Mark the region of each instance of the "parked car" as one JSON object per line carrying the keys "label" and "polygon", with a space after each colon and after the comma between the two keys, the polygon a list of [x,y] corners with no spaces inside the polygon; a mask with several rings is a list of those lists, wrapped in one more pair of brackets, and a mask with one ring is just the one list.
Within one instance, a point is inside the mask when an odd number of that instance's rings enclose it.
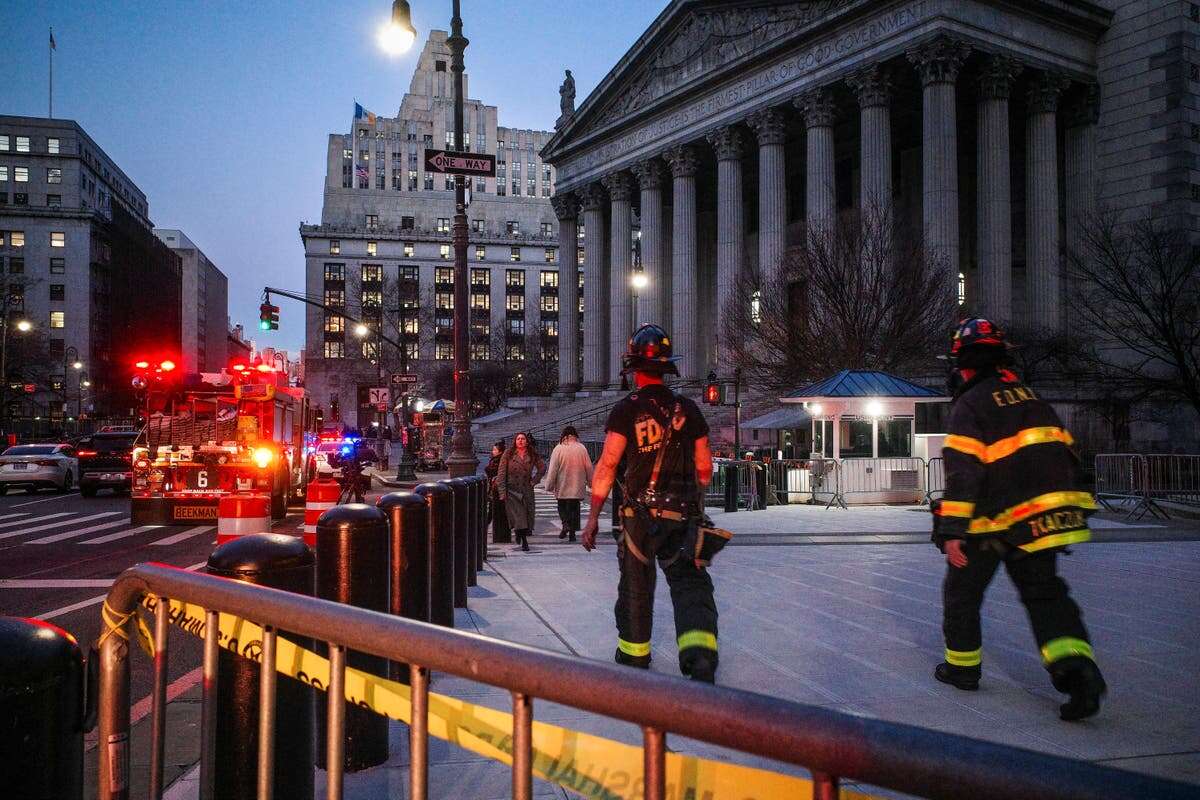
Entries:
{"label": "parked car", "polygon": [[128,492],[132,487],[132,452],[137,433],[132,431],[98,432],[80,439],[76,453],[78,464],[78,481],[81,494],[85,497],[94,497],[100,489],[108,488],[116,492]]}
{"label": "parked car", "polygon": [[317,476],[321,478],[333,478],[340,477],[342,473],[340,467],[335,467],[331,462],[336,460],[344,443],[341,439],[336,441],[322,441],[317,445],[314,455]]}
{"label": "parked car", "polygon": [[0,495],[5,495],[10,488],[23,488],[32,493],[42,488],[55,488],[60,492],[66,492],[73,487],[78,470],[75,452],[71,445],[63,443],[17,445],[6,449],[0,456]]}

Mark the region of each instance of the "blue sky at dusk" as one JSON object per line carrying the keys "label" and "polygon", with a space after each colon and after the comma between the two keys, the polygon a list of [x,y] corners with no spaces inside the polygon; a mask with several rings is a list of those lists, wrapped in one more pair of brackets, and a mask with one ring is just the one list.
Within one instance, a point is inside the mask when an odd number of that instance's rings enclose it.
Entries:
{"label": "blue sky at dusk", "polygon": [[[376,113],[395,115],[424,37],[431,28],[449,29],[450,0],[411,0],[418,42],[408,55],[392,60],[376,48],[374,31],[390,14],[391,0],[211,2],[68,0],[0,0],[0,43],[5,54],[5,76],[0,79],[0,113],[39,116],[47,114],[48,31],[52,25],[58,46],[54,57],[55,117],[76,119],[148,196],[154,224],[183,229],[230,278],[230,320],[254,328],[263,285],[303,289],[303,252],[297,231],[300,221],[319,222],[328,133],[349,131],[354,99]],[[462,0],[471,97],[499,107],[501,125],[550,130],[558,114],[558,89],[564,67],[574,71],[580,103],[667,3],[663,0]],[[281,332],[258,337],[259,344],[297,350],[303,345],[302,310],[295,304],[283,305]]]}

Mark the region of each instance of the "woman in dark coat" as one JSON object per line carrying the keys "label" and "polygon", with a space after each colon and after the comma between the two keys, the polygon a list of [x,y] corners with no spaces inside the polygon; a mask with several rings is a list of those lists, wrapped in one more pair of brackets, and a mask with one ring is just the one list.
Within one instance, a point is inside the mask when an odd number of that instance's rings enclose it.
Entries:
{"label": "woman in dark coat", "polygon": [[515,533],[522,550],[529,551],[528,536],[534,525],[536,506],[533,487],[545,476],[546,464],[533,447],[532,438],[526,433],[518,433],[514,439],[514,445],[501,456],[497,478],[497,487],[501,498],[504,502],[509,524]]}
{"label": "woman in dark coat", "polygon": [[502,438],[494,444],[491,453],[491,457],[485,468],[485,474],[489,481],[489,490],[490,512],[494,543],[507,543],[511,541],[511,533],[504,504],[500,499],[497,484],[497,479],[500,461],[505,451],[506,443]]}

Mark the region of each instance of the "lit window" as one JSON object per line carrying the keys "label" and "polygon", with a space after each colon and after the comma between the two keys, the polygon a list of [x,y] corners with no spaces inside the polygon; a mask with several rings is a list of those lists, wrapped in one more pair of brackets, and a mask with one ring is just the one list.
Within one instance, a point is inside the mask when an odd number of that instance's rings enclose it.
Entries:
{"label": "lit window", "polygon": [[377,264],[363,264],[361,270],[362,282],[378,282],[382,281],[382,266]]}
{"label": "lit window", "polygon": [[437,360],[448,361],[453,360],[453,347],[451,343],[438,342],[435,347],[435,357]]}
{"label": "lit window", "polygon": [[340,341],[326,341],[324,344],[324,358],[344,358],[344,342]]}
{"label": "lit window", "polygon": [[449,218],[437,218],[437,232],[442,233],[448,233],[451,231]]}
{"label": "lit window", "polygon": [[510,247],[510,262],[521,262],[521,247]]}
{"label": "lit window", "polygon": [[56,257],[50,259],[50,274],[65,274],[65,259]]}
{"label": "lit window", "polygon": [[454,284],[454,268],[450,267],[439,267],[435,269],[435,283],[442,284]]}
{"label": "lit window", "polygon": [[958,273],[957,288],[957,300],[959,305],[965,304],[966,294],[966,283],[965,276],[962,272]]}
{"label": "lit window", "polygon": [[753,323],[757,324],[761,322],[761,291],[756,290],[752,293],[751,300],[751,319]]}
{"label": "lit window", "polygon": [[404,243],[403,248],[403,253],[404,257],[410,258],[414,257],[415,252],[415,248],[413,243]]}
{"label": "lit window", "polygon": [[378,215],[374,214],[366,214],[366,224],[368,228],[374,228],[378,226]]}
{"label": "lit window", "polygon": [[449,260],[451,256],[451,251],[450,245],[440,245],[439,252],[441,259],[445,260]]}
{"label": "lit window", "polygon": [[62,184],[62,172],[61,168],[47,168],[46,181],[50,184]]}
{"label": "lit window", "polygon": [[9,180],[9,167],[5,165],[0,165],[0,182],[5,182]]}
{"label": "lit window", "polygon": [[343,316],[337,315],[330,315],[325,317],[324,326],[324,331],[328,333],[343,333],[345,329],[345,320]]}
{"label": "lit window", "polygon": [[324,305],[337,307],[344,306],[345,302],[345,294],[343,289],[336,289],[326,288],[324,291]]}
{"label": "lit window", "polygon": [[335,263],[326,263],[324,266],[324,281],[344,281],[344,265]]}
{"label": "lit window", "polygon": [[25,136],[16,136],[16,152],[30,152],[30,138]]}
{"label": "lit window", "polygon": [[481,287],[490,287],[490,272],[486,269],[471,269],[471,286],[476,288]]}
{"label": "lit window", "polygon": [[438,310],[453,310],[454,306],[454,296],[452,292],[437,292],[435,295],[435,308]]}
{"label": "lit window", "polygon": [[473,293],[471,296],[470,308],[476,310],[490,310],[490,295]]}
{"label": "lit window", "polygon": [[417,335],[419,332],[419,319],[415,316],[406,316],[402,319],[401,328],[402,333],[408,335]]}
{"label": "lit window", "polygon": [[524,351],[521,345],[509,345],[507,349],[507,356],[509,360],[520,361],[524,360],[525,356]]}
{"label": "lit window", "polygon": [[506,286],[513,287],[525,287],[525,274],[523,270],[517,269],[506,270]]}
{"label": "lit window", "polygon": [[477,245],[475,249],[475,256],[478,261],[483,261],[486,257],[486,247],[481,245]]}
{"label": "lit window", "polygon": [[399,277],[401,281],[410,282],[414,284],[418,283],[419,279],[419,268],[414,266],[405,266],[399,268]]}
{"label": "lit window", "polygon": [[47,140],[47,152],[50,154],[58,154],[60,151],[60,140],[57,138],[49,137]]}
{"label": "lit window", "polygon": [[329,245],[329,254],[340,254],[340,240],[330,240]]}
{"label": "lit window", "polygon": [[29,176],[27,167],[20,166],[16,166],[13,171],[14,173],[14,180],[17,182],[28,182]]}
{"label": "lit window", "polygon": [[343,149],[343,159],[353,159],[353,151],[349,149]]}
{"label": "lit window", "polygon": [[525,332],[525,321],[523,318],[507,319],[507,334],[515,336],[523,336]]}
{"label": "lit window", "polygon": [[543,222],[541,225],[541,234],[543,238],[550,238],[553,233],[553,228],[552,223]]}
{"label": "lit window", "polygon": [[65,232],[50,232],[50,246],[54,248],[61,248],[65,247]]}
{"label": "lit window", "polygon": [[544,288],[557,288],[559,285],[559,275],[557,271],[544,270],[540,272],[540,286]]}
{"label": "lit window", "polygon": [[506,231],[508,235],[520,235],[520,225],[519,221],[510,221],[512,220],[506,222]]}
{"label": "lit window", "polygon": [[365,340],[361,342],[362,358],[374,361],[378,358],[378,342],[373,340]]}
{"label": "lit window", "polygon": [[540,311],[547,313],[553,313],[558,312],[559,308],[558,298],[557,295],[543,295],[540,300]]}
{"label": "lit window", "polygon": [[0,135],[0,151],[8,151],[10,148],[10,139],[8,135]]}
{"label": "lit window", "polygon": [[379,308],[382,304],[382,293],[377,290],[364,290],[361,296],[361,305],[365,308]]}
{"label": "lit window", "polygon": [[543,336],[556,337],[558,334],[558,320],[554,319],[548,319],[546,320],[542,320],[541,325]]}
{"label": "lit window", "polygon": [[577,264],[581,266],[585,263],[585,249],[581,247],[577,249]]}
{"label": "lit window", "polygon": [[406,358],[411,361],[419,360],[419,346],[417,342],[406,342],[404,345],[404,350]]}
{"label": "lit window", "polygon": [[556,263],[556,248],[545,248],[545,252],[544,255],[546,263]]}
{"label": "lit window", "polygon": [[373,256],[377,255],[377,242],[369,241],[367,244],[367,253],[369,256]]}
{"label": "lit window", "polygon": [[15,248],[24,247],[25,243],[25,236],[23,231],[12,231],[10,234],[10,246]]}
{"label": "lit window", "polygon": [[524,295],[508,295],[506,298],[506,311],[525,311],[525,299]]}
{"label": "lit window", "polygon": [[52,329],[63,329],[65,326],[65,312],[61,311],[52,311],[50,314],[50,320],[49,327]]}
{"label": "lit window", "polygon": [[488,343],[471,343],[471,360],[476,362],[489,360],[490,355]]}

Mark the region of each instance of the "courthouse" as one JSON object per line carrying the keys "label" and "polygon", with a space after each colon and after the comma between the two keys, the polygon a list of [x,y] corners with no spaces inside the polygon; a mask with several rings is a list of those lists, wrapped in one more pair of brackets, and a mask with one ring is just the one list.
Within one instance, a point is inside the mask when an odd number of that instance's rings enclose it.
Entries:
{"label": "courthouse", "polygon": [[[572,252],[580,230],[584,235],[582,327],[574,277],[560,276],[559,367],[562,390],[590,392],[615,386],[623,343],[636,322],[660,321],[671,329],[685,380],[729,370],[720,357],[723,321],[739,280],[759,268],[767,278],[810,226],[871,202],[890,208],[898,224],[923,231],[926,246],[952,265],[948,278],[974,310],[1008,322],[1063,326],[1062,251],[1076,240],[1081,217],[1098,208],[1150,216],[1192,229],[1200,193],[1195,164],[1200,134],[1194,42],[1200,26],[1200,4],[1162,0],[818,0],[807,2],[673,0],[585,100],[565,112],[541,156],[558,171],[554,201],[562,251]],[[645,273],[645,287],[635,290],[630,279],[635,269]],[[564,258],[558,269],[575,270],[574,259]],[[629,246],[639,228],[639,247]]]}

